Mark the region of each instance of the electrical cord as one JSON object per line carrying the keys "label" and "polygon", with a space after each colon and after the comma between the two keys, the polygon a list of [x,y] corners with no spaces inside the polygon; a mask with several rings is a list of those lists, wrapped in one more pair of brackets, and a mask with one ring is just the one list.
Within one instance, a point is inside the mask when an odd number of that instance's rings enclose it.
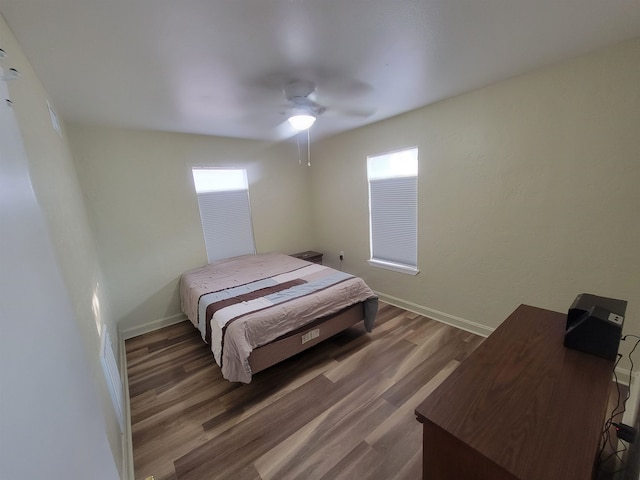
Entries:
{"label": "electrical cord", "polygon": [[[640,342],[640,336],[636,335],[626,335],[621,339],[626,342],[627,337],[633,337],[638,339],[628,355],[630,364],[629,379],[629,386],[631,386],[632,378],[633,380],[633,375],[634,363],[632,359],[632,355],[638,346]],[[630,396],[630,387],[625,398],[623,402],[623,408],[622,412],[624,413],[626,410],[626,403]]]}
{"label": "electrical cord", "polygon": [[[617,378],[616,369],[623,355],[619,354],[613,368],[614,381],[616,385],[617,397],[616,404],[612,410],[610,415],[605,422],[603,430],[601,434],[601,447],[596,458],[597,460],[597,468],[599,472],[605,461],[601,459],[606,447],[611,441],[611,437],[609,432],[613,422],[613,420],[618,413],[617,411],[620,406],[621,395],[620,390],[620,385]],[[613,449],[615,452],[615,447]]]}
{"label": "electrical cord", "polygon": [[[622,440],[616,434],[616,437],[611,436],[609,427],[607,434],[609,438],[609,444],[613,453],[608,456],[605,460],[605,463],[610,457],[615,456],[619,462],[624,463],[623,458],[619,455],[626,450],[626,445],[622,444],[624,448],[621,450],[617,450],[618,446],[614,440]],[[624,402],[622,408],[621,412],[616,412],[614,416],[612,414],[610,427],[619,425],[617,423],[613,422],[613,418],[618,415],[622,415],[625,411]],[[614,377],[617,385],[618,393],[618,404],[620,399],[619,384],[616,376],[614,372]]]}
{"label": "electrical cord", "polygon": [[[624,453],[628,449],[626,444],[621,439],[622,446],[623,448],[612,453],[607,456],[601,463],[603,465],[607,463],[611,458],[615,456],[619,461],[621,463],[624,465],[624,461],[620,455]],[[601,475],[598,479],[602,480],[603,478],[607,478],[615,474],[625,470],[626,466],[624,466],[620,469],[610,472],[606,473],[601,471]]]}
{"label": "electrical cord", "polygon": [[625,452],[628,449],[626,445],[623,440],[620,440],[622,443],[623,448],[619,450],[613,452],[606,457],[602,462],[602,463],[606,463],[609,459],[615,456],[616,457],[622,462],[623,461],[621,457],[620,458],[620,454]]}
{"label": "electrical cord", "polygon": [[[626,410],[626,404],[630,396],[630,389],[633,376],[634,363],[632,357],[632,355],[640,343],[640,336],[629,334],[622,337],[621,341],[625,341],[629,336],[637,339],[628,356],[630,364],[629,377],[629,388],[622,403],[621,410],[617,411],[620,406],[621,395],[619,382],[615,371],[623,355],[618,354],[613,370],[614,380],[616,384],[617,394],[617,398],[616,405],[613,409],[610,416],[605,423],[601,441],[602,445],[597,456],[597,471],[605,475],[604,479],[626,470],[625,462],[621,454],[627,451],[628,447],[624,440],[619,438],[618,439],[623,448],[618,450],[609,432],[611,427],[616,424],[613,421],[615,416],[624,414]],[[613,457],[616,457],[623,466],[622,468],[608,473],[602,472],[602,466]],[[603,459],[601,458],[608,443],[613,452]]]}

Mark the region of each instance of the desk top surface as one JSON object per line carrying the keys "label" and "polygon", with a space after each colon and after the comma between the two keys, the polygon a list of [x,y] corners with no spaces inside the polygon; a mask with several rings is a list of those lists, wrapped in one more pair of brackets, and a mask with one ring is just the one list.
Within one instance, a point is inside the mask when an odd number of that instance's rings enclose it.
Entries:
{"label": "desk top surface", "polygon": [[416,410],[418,421],[434,423],[520,479],[590,479],[600,439],[612,377],[613,362],[564,347],[563,343],[566,315],[521,304]]}

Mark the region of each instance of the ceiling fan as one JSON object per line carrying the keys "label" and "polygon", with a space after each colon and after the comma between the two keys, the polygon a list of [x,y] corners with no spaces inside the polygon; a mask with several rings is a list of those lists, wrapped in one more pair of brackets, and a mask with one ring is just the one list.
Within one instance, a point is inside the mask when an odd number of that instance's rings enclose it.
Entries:
{"label": "ceiling fan", "polygon": [[[310,156],[310,146],[309,129],[315,122],[317,117],[326,111],[327,108],[315,102],[311,97],[315,96],[316,86],[314,82],[307,80],[291,80],[285,84],[283,89],[285,97],[290,104],[289,109],[288,124],[297,132],[307,131],[307,165],[311,167]],[[300,144],[296,135],[296,139],[298,146],[298,159],[300,164],[303,162],[300,154]]]}
{"label": "ceiling fan", "polygon": [[[328,111],[343,116],[367,117],[373,114],[374,110],[363,107],[358,108],[338,107],[333,105],[337,103],[351,105],[356,97],[360,97],[369,90],[370,86],[362,82],[346,79],[342,79],[335,75],[320,75],[320,80],[323,85],[322,91],[318,92],[317,84],[313,81],[306,79],[280,76],[280,88],[284,95],[287,102],[285,114],[287,118],[287,126],[285,136],[290,138],[293,131],[298,147],[299,163],[302,163],[301,155],[300,134],[306,132],[307,163],[310,167],[310,141],[309,132],[311,127],[316,121],[318,117]],[[276,81],[278,76],[267,77],[266,84]],[[324,101],[328,101],[331,105],[326,105]],[[318,101],[319,95],[324,100]],[[327,94],[327,90],[334,93]]]}
{"label": "ceiling fan", "polygon": [[288,118],[289,123],[295,129],[299,131],[308,130],[316,120],[317,117],[326,111],[326,107],[319,105],[310,97],[315,94],[316,88],[315,83],[307,80],[291,80],[284,87],[284,92],[286,99],[290,102],[291,106],[290,116]]}

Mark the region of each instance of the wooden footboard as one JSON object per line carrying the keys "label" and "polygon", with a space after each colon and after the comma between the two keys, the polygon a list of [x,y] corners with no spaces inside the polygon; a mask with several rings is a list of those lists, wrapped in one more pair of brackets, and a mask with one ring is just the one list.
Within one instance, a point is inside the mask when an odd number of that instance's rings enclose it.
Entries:
{"label": "wooden footboard", "polygon": [[297,330],[253,350],[249,357],[249,364],[254,374],[290,357],[307,349],[363,320],[364,316],[364,308],[363,303],[358,303],[338,313],[315,321]]}

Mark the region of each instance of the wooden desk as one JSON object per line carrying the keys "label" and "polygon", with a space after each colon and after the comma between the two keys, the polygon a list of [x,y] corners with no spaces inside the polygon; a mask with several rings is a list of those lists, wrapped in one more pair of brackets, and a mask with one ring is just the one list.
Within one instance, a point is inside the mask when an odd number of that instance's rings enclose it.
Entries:
{"label": "wooden desk", "polygon": [[603,427],[614,362],[566,348],[563,343],[566,315],[521,304],[416,410],[417,419],[423,424],[423,478],[431,480],[515,480],[587,480],[591,478]]}

